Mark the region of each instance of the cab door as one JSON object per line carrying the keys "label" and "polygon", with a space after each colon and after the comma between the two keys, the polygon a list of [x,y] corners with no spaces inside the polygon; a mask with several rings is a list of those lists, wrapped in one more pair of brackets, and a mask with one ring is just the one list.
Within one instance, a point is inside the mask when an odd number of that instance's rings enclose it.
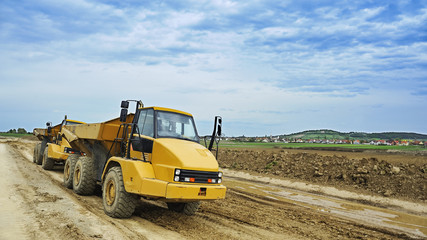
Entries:
{"label": "cab door", "polygon": [[137,159],[145,161],[151,161],[151,158],[153,146],[155,129],[154,111],[151,107],[147,109],[143,109],[139,110],[135,128],[133,132],[131,137],[130,156],[131,159]]}

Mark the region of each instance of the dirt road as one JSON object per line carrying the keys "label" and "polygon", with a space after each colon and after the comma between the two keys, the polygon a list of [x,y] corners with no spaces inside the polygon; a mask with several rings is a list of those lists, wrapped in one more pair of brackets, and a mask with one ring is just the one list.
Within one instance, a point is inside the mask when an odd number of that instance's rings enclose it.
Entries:
{"label": "dirt road", "polygon": [[45,171],[39,166],[32,163],[32,152],[35,142],[15,139],[0,139],[0,183],[2,187],[0,197],[0,239],[177,239],[352,239],[406,239],[417,238],[422,239],[427,236],[427,213],[422,213],[426,206],[417,203],[406,208],[394,210],[365,205],[335,197],[309,193],[303,190],[295,190],[294,186],[286,186],[282,181],[276,182],[271,179],[258,178],[239,172],[228,171],[230,177],[223,180],[228,189],[226,200],[203,203],[198,213],[190,217],[169,211],[164,203],[142,200],[135,214],[129,219],[114,219],[104,215],[100,194],[93,196],[79,196],[62,186],[62,166],[57,166],[54,171]]}

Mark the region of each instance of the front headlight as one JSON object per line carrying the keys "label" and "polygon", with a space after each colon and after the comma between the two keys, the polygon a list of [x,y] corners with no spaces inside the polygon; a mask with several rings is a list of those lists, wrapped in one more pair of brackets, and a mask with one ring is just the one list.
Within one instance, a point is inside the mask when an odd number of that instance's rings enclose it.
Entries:
{"label": "front headlight", "polygon": [[180,175],[180,169],[176,169],[175,171],[175,175]]}
{"label": "front headlight", "polygon": [[218,175],[219,178],[221,178],[223,174],[222,172],[219,172]]}

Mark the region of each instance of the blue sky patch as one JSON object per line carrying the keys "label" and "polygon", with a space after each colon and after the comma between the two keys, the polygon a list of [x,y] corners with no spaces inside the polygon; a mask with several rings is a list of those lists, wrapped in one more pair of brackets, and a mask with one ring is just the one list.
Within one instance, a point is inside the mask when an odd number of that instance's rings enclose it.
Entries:
{"label": "blue sky patch", "polygon": [[[40,127],[46,120],[55,121],[64,112],[82,117],[82,121],[103,121],[118,114],[114,106],[123,99],[139,98],[153,105],[162,104],[191,112],[203,122],[201,132],[210,132],[206,123],[215,115],[224,115],[224,133],[231,135],[262,135],[266,133],[279,134],[333,126],[342,131],[410,131],[427,133],[427,126],[417,119],[427,119],[427,113],[417,110],[425,107],[427,76],[427,2],[414,0],[386,1],[295,1],[115,1],[69,0],[58,3],[54,1],[4,1],[0,9],[0,80],[3,85],[0,101],[7,103],[19,89],[24,100],[17,103],[14,115],[22,120],[32,108],[28,103],[46,107],[46,115],[40,114],[24,123],[26,128]],[[90,104],[95,99],[103,106],[92,106],[100,111],[79,112],[73,105]],[[12,119],[0,119],[0,132],[18,127]],[[400,118],[399,111],[405,112],[407,121],[380,125],[381,121],[388,118]],[[51,98],[39,98],[34,89],[52,92]],[[381,111],[371,111],[366,106],[380,106]],[[351,121],[343,125],[343,119],[366,119],[363,121]],[[72,100],[68,97],[73,94],[78,96]],[[0,106],[4,112],[13,111]],[[70,106],[69,110],[59,107]]]}

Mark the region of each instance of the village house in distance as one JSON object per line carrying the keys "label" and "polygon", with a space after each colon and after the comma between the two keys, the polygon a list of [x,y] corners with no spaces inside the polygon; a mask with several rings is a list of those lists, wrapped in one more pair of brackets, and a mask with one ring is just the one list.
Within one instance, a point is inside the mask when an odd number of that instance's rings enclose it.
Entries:
{"label": "village house in distance", "polygon": [[298,143],[321,144],[354,144],[373,145],[396,146],[407,146],[411,145],[422,146],[427,146],[427,135],[415,133],[396,132],[378,133],[372,133],[354,132],[344,133],[332,130],[310,130],[302,132],[284,135],[257,137],[248,137],[244,136],[234,137],[226,137],[226,140],[232,141],[249,142],[278,143]]}

